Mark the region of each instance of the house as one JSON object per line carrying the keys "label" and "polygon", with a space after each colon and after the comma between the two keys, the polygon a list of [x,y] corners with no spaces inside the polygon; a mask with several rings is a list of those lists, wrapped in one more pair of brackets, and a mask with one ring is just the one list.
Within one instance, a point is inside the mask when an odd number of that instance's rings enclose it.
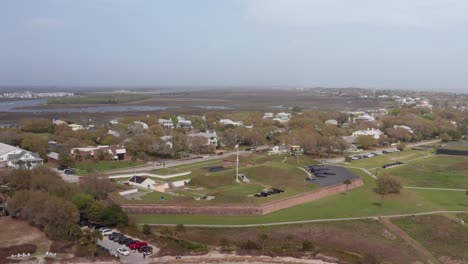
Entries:
{"label": "house", "polygon": [[178,120],[177,127],[182,128],[188,129],[192,129],[193,127],[192,122],[191,120],[187,120],[183,117],[182,116],[178,116],[177,119]]}
{"label": "house", "polygon": [[109,157],[114,160],[124,160],[126,157],[126,151],[125,147],[117,145],[113,146],[105,145],[95,146],[81,147],[71,149],[71,156],[76,159],[79,155],[82,158],[86,159],[88,157],[92,159],[97,158],[97,154],[101,151]]}
{"label": "house", "polygon": [[328,119],[330,120],[326,120],[325,123],[325,124],[337,126],[338,125],[338,121],[334,119]]}
{"label": "house", "polygon": [[404,125],[394,125],[393,128],[396,129],[403,129],[407,131],[412,134],[414,133],[413,129],[411,127]]}
{"label": "house", "polygon": [[425,108],[426,108],[432,111],[433,106],[431,106],[433,105],[428,102],[430,101],[424,100],[423,100],[417,104],[416,107]]}
{"label": "house", "polygon": [[217,138],[216,132],[211,133],[205,132],[201,132],[197,133],[189,134],[188,137],[201,137],[206,139],[206,145],[210,145],[217,146],[218,144],[218,136]]}
{"label": "house", "polygon": [[355,123],[358,122],[370,122],[375,121],[375,117],[371,115],[367,114],[363,114],[365,115],[362,115],[358,116],[353,118],[355,119],[353,119]]}
{"label": "house", "polygon": [[290,145],[289,150],[291,155],[295,155],[293,156],[299,155],[303,153],[303,148],[302,150],[301,146],[297,145]]}
{"label": "house", "polygon": [[223,124],[224,125],[241,126],[243,125],[243,122],[241,121],[234,121],[230,119],[220,119],[219,123]]}
{"label": "house", "polygon": [[268,155],[278,155],[287,154],[289,153],[289,149],[284,145],[279,146],[277,145],[275,146],[273,146],[268,153]]}
{"label": "house", "polygon": [[119,121],[116,119],[112,119],[114,120],[110,120],[109,122],[111,125],[115,125],[119,124]]}
{"label": "house", "polygon": [[141,121],[134,121],[133,123],[137,125],[139,125],[145,130],[147,130],[149,128],[148,124],[145,123]]}
{"label": "house", "polygon": [[352,135],[356,137],[361,136],[371,136],[375,138],[375,139],[379,139],[380,137],[384,135],[384,134],[380,129],[376,129],[372,128],[372,129],[363,130],[359,130],[352,133]]}
{"label": "house", "polygon": [[274,114],[270,112],[268,112],[264,114],[263,118],[266,119],[273,119],[274,118]]}
{"label": "house", "polygon": [[276,117],[272,120],[282,123],[288,122],[291,116],[291,114],[289,113],[281,112],[276,115]]}
{"label": "house", "polygon": [[54,119],[52,121],[53,125],[67,125],[68,123],[62,120],[56,119],[58,120]]}
{"label": "house", "polygon": [[57,166],[59,163],[59,153],[55,152],[51,152],[47,154],[47,162],[48,164],[52,164]]}
{"label": "house", "polygon": [[37,153],[33,153],[22,149],[21,148],[2,143],[0,143],[0,166],[13,168],[17,169],[21,168],[30,169],[43,164],[43,160]]}
{"label": "house", "polygon": [[135,175],[128,180],[128,184],[131,185],[141,188],[160,192],[164,192],[168,189],[170,189],[170,187],[168,183],[162,182],[157,182],[154,180],[150,178],[142,176]]}
{"label": "house", "polygon": [[159,125],[160,125],[167,128],[174,128],[174,124],[172,120],[168,119],[158,119],[158,121]]}
{"label": "house", "polygon": [[115,137],[120,137],[121,136],[119,132],[111,130],[108,130],[107,134],[111,135]]}
{"label": "house", "polygon": [[68,126],[73,130],[71,131],[76,131],[84,129],[85,128],[81,125],[77,124],[69,124]]}
{"label": "house", "polygon": [[169,147],[171,150],[173,146],[172,140],[172,136],[166,135],[168,136],[161,136],[160,138],[164,143],[165,141],[165,145]]}

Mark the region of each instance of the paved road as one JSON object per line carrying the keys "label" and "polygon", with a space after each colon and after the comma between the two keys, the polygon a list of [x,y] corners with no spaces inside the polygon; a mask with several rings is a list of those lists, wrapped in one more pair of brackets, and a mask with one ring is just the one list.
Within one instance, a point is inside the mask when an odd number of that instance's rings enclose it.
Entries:
{"label": "paved road", "polygon": [[[318,219],[297,221],[281,222],[268,223],[260,224],[251,224],[229,225],[220,225],[198,224],[184,224],[184,226],[191,227],[203,227],[218,228],[216,227],[223,228],[233,228],[237,227],[241,228],[250,227],[273,226],[282,225],[301,224],[321,222],[347,221],[352,220],[359,220],[368,219],[377,220],[382,217],[389,218],[395,218],[413,216],[427,215],[449,213],[468,213],[468,211],[432,211],[426,212],[403,214],[387,215],[372,216],[358,217],[338,218]],[[145,223],[145,224],[157,226],[176,226],[176,224],[157,224]],[[139,223],[136,225],[143,225],[143,223]]]}
{"label": "paved road", "polygon": [[[220,159],[224,159],[236,154],[236,150],[231,152],[227,152],[221,155],[215,155],[204,158],[193,159],[185,160],[167,160],[165,164],[165,168],[168,168],[177,166],[190,164],[200,162],[213,160]],[[163,168],[160,166],[148,165],[146,166],[134,167],[130,168],[108,171],[102,174],[119,174],[139,172],[145,172],[160,168]],[[261,146],[256,148],[257,152],[258,151],[266,150],[270,148],[267,146]],[[251,153],[250,151],[239,151],[239,155],[245,155]]]}
{"label": "paved road", "polygon": [[[125,263],[132,264],[136,263],[141,264],[145,264],[150,263],[150,259],[149,256],[143,257],[143,254],[130,250],[130,255],[128,256],[123,256],[119,254],[120,260]],[[121,245],[113,241],[109,240],[107,236],[104,236],[102,240],[97,243],[116,252],[118,248],[124,248],[128,249],[125,245]],[[157,251],[154,251],[153,254],[156,254]],[[158,250],[154,247],[153,248],[154,250]]]}
{"label": "paved road", "polygon": [[66,173],[55,168],[52,169],[57,172],[65,182],[72,183],[78,183],[79,181],[79,176],[66,174]]}

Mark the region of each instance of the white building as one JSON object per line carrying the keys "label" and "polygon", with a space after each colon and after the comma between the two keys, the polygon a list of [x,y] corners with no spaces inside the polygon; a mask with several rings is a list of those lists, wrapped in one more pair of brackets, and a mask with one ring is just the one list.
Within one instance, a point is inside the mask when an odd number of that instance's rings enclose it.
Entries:
{"label": "white building", "polygon": [[360,116],[354,117],[354,122],[370,122],[375,121],[375,117],[371,115],[367,114],[365,114]]}
{"label": "white building", "polygon": [[273,146],[268,153],[268,155],[278,155],[287,154],[289,153],[289,149],[284,145],[279,146],[277,145],[275,146]]}
{"label": "white building", "polygon": [[173,128],[174,126],[174,124],[172,120],[168,119],[158,119],[158,121],[159,125],[160,125],[167,128]]}
{"label": "white building", "polygon": [[281,123],[288,122],[291,116],[291,114],[289,113],[281,112],[276,115],[276,117],[272,120],[277,121]]}
{"label": "white building", "polygon": [[243,122],[241,121],[234,121],[230,119],[220,119],[219,123],[223,124],[224,125],[241,126],[243,125]]}
{"label": "white building", "polygon": [[145,123],[141,121],[134,121],[134,125],[135,124],[142,126],[143,129],[146,130],[149,128],[148,124]]}
{"label": "white building", "polygon": [[263,118],[266,119],[273,119],[274,118],[274,114],[270,112],[268,112],[264,114]]}
{"label": "white building", "polygon": [[22,149],[21,148],[2,143],[0,143],[0,165],[4,167],[16,168],[16,169],[20,168],[31,169],[39,165],[43,164],[43,160],[37,153],[33,153]]}
{"label": "white building", "polygon": [[71,131],[76,131],[84,129],[85,128],[81,125],[77,124],[69,124],[68,126],[73,130]]}
{"label": "white building", "polygon": [[407,131],[412,134],[413,133],[414,133],[413,129],[411,127],[404,125],[394,125],[393,128],[396,129],[403,129]]}
{"label": "white building", "polygon": [[172,140],[172,136],[166,135],[168,136],[164,136],[160,137],[162,141],[164,141],[166,146],[167,146],[172,149],[173,145]]}
{"label": "white building", "polygon": [[112,130],[108,130],[107,134],[111,135],[115,137],[120,137],[120,133],[116,131]]}
{"label": "white building", "polygon": [[178,120],[177,127],[181,128],[192,129],[193,127],[192,121],[191,120],[187,120],[183,117],[182,116],[178,116],[177,119]]}
{"label": "white building", "polygon": [[52,123],[55,125],[63,125],[61,124],[67,125],[68,123],[62,120],[56,119],[58,120],[54,119],[53,118]]}
{"label": "white building", "polygon": [[170,188],[170,187],[168,183],[162,182],[157,182],[154,180],[150,178],[142,176],[135,175],[128,180],[128,184],[131,185],[141,188],[161,192],[166,192],[164,191]]}
{"label": "white building", "polygon": [[200,133],[195,133],[187,135],[190,137],[202,137],[206,139],[206,145],[210,145],[217,146],[218,144],[218,138],[216,134],[216,132],[211,133],[205,132],[198,132]]}
{"label": "white building", "polygon": [[375,139],[379,139],[384,134],[380,129],[376,129],[372,128],[373,129],[362,130],[356,131],[351,134],[356,137],[361,136],[371,136],[375,138]]}
{"label": "white building", "polygon": [[338,121],[334,119],[328,119],[330,120],[326,120],[325,123],[325,124],[337,126],[338,125]]}
{"label": "white building", "polygon": [[98,145],[100,146],[93,146],[83,147],[73,148],[71,149],[70,154],[74,157],[75,157],[79,154],[83,157],[90,156],[88,157],[94,158],[96,154],[100,151],[104,151],[103,152],[111,157],[115,160],[123,160],[125,159],[126,151],[125,147],[121,146],[120,146]]}

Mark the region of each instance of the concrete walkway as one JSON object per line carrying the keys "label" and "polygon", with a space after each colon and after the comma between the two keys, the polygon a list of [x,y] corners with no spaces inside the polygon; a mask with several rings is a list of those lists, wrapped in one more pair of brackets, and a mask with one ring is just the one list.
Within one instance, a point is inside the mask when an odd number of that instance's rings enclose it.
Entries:
{"label": "concrete walkway", "polygon": [[[468,211],[430,211],[428,212],[413,213],[403,214],[387,215],[375,216],[355,217],[339,218],[335,218],[317,219],[296,221],[280,222],[257,224],[223,225],[225,224],[218,225],[202,224],[184,224],[184,226],[191,227],[199,227],[222,228],[241,228],[250,227],[273,226],[284,225],[301,224],[323,222],[345,221],[356,220],[366,220],[364,219],[378,220],[383,217],[388,218],[396,218],[412,216],[429,215],[435,214],[452,213],[452,214],[459,213],[468,213]],[[141,223],[137,223],[137,225],[141,225],[145,224],[157,226],[176,226],[176,224],[161,224]]]}
{"label": "concrete walkway", "polygon": [[403,188],[408,189],[413,189],[430,190],[434,190],[447,191],[451,191],[464,192],[467,190],[465,189],[461,189],[445,188],[441,188],[425,187],[408,186],[404,186]]}

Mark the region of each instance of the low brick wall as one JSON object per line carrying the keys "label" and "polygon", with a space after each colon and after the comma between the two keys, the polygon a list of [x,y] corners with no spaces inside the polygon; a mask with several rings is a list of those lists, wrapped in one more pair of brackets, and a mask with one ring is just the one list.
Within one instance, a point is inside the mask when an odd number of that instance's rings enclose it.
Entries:
{"label": "low brick wall", "polygon": [[349,190],[362,186],[363,182],[361,178],[351,181],[353,182],[347,188],[345,184],[341,184],[322,188],[318,190],[301,194],[283,199],[260,205],[235,205],[231,204],[217,205],[177,205],[143,204],[123,204],[116,198],[109,194],[109,199],[116,204],[122,207],[123,211],[129,214],[169,214],[173,215],[177,214],[186,215],[203,215],[226,216],[257,215],[263,215],[267,214],[290,207],[309,202],[329,196],[344,192],[348,189]]}

